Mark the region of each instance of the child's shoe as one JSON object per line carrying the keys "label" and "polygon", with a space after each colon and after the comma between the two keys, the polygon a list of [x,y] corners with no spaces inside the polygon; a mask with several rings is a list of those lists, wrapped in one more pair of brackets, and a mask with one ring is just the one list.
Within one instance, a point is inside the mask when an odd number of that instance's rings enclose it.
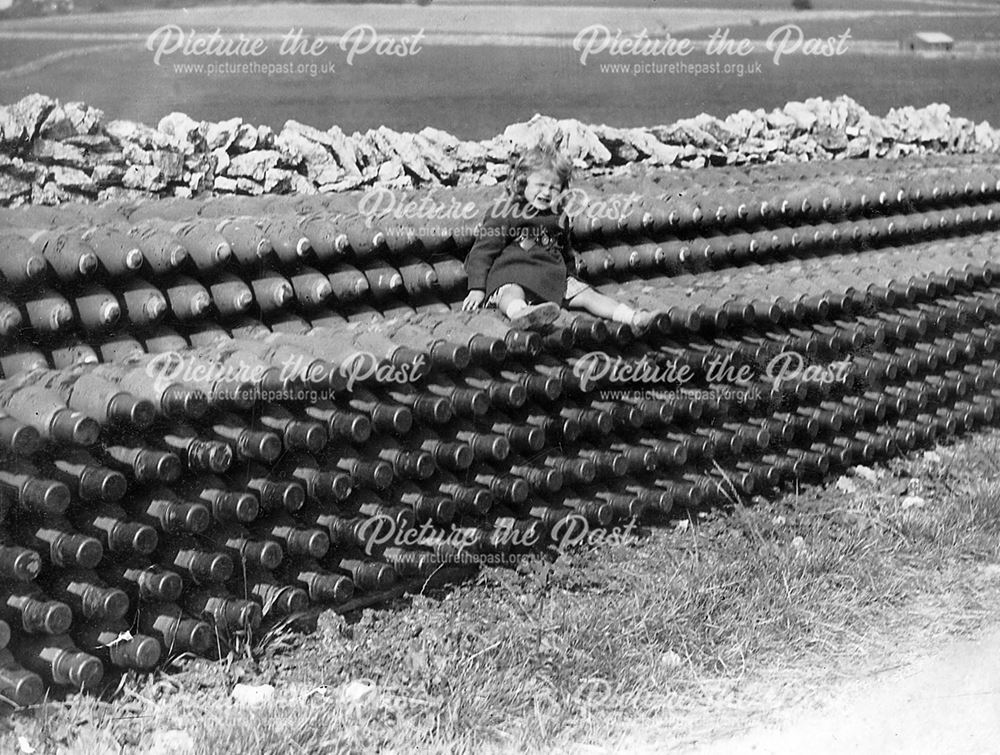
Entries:
{"label": "child's shoe", "polygon": [[551,324],[559,317],[560,307],[551,301],[535,305],[527,305],[510,318],[510,324],[512,328],[523,330],[536,330]]}
{"label": "child's shoe", "polygon": [[662,333],[667,331],[669,324],[666,317],[662,312],[647,310],[637,310],[634,315],[630,324],[637,335],[642,336],[652,333]]}

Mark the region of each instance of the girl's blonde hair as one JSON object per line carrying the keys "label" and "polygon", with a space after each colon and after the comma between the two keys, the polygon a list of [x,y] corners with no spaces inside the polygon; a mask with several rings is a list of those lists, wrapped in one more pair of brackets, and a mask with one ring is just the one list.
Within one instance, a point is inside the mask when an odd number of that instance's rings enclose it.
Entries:
{"label": "girl's blonde hair", "polygon": [[573,169],[572,161],[556,147],[554,143],[540,143],[521,154],[512,156],[511,160],[512,170],[506,184],[508,194],[518,199],[523,199],[529,174],[541,170],[551,170],[558,178],[560,182],[560,190],[564,191],[571,180]]}

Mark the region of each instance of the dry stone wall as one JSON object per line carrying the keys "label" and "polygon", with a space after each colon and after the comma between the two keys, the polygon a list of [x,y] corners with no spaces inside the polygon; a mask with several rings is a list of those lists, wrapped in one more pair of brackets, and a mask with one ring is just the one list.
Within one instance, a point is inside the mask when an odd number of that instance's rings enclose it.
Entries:
{"label": "dry stone wall", "polygon": [[507,177],[510,156],[522,146],[540,139],[553,140],[572,156],[580,172],[591,175],[626,174],[635,166],[677,168],[877,157],[895,158],[914,154],[995,152],[1000,144],[1000,132],[988,125],[952,115],[947,104],[894,108],[883,117],[875,116],[846,95],[833,100],[813,98],[772,110],[741,110],[722,119],[706,114],[661,126],[621,128],[537,115],[527,122],[512,124],[491,140],[468,141],[429,126],[416,133],[394,131],[386,126],[348,134],[335,125],[323,130],[289,119],[279,132],[235,118],[218,122],[197,121],[183,113],[171,113],[152,126],[125,120],[108,120],[102,111],[79,102],[62,103],[37,92],[0,109],[0,207],[95,200],[129,200],[148,197],[190,197],[218,194],[306,194],[336,192],[379,186],[398,190],[428,186],[493,185]]}

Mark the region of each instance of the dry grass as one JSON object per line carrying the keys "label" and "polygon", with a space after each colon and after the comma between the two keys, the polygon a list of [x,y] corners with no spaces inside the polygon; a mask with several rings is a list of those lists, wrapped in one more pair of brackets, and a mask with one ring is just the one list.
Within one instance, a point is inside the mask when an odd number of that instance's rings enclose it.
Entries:
{"label": "dry grass", "polygon": [[[76,698],[13,716],[0,751],[13,751],[19,735],[40,752],[98,751],[101,743],[130,752],[148,749],[160,731],[185,729],[199,752],[324,752],[393,751],[454,752],[567,750],[654,730],[659,745],[684,744],[799,699],[843,676],[853,675],[888,648],[922,646],[940,635],[966,631],[993,617],[997,584],[980,577],[1000,556],[1000,472],[995,461],[999,435],[989,434],[929,457],[896,461],[873,482],[852,476],[856,491],[829,486],[663,523],[636,547],[606,547],[526,560],[518,570],[486,570],[475,581],[350,618],[325,613],[313,635],[276,632],[265,644],[215,663],[181,661],[179,671],[126,681],[112,702]],[[237,681],[276,684],[276,702],[254,709],[233,708],[228,694]],[[354,705],[340,698],[343,683],[369,679],[378,691]],[[905,498],[912,493],[924,498],[923,506]]]}

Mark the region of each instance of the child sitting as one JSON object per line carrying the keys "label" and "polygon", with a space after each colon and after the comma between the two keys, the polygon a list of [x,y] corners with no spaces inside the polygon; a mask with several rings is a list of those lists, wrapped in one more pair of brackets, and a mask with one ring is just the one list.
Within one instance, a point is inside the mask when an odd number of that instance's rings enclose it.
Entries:
{"label": "child sitting", "polygon": [[474,310],[485,303],[493,305],[509,319],[512,327],[520,329],[537,328],[551,323],[558,317],[561,306],[630,325],[638,332],[645,331],[658,313],[634,309],[599,292],[572,274],[576,269],[575,254],[569,244],[569,220],[559,207],[571,179],[572,165],[569,159],[552,148],[538,146],[532,149],[517,160],[507,184],[507,197],[491,206],[477,232],[477,239],[465,261],[469,292],[463,303],[463,310]]}

